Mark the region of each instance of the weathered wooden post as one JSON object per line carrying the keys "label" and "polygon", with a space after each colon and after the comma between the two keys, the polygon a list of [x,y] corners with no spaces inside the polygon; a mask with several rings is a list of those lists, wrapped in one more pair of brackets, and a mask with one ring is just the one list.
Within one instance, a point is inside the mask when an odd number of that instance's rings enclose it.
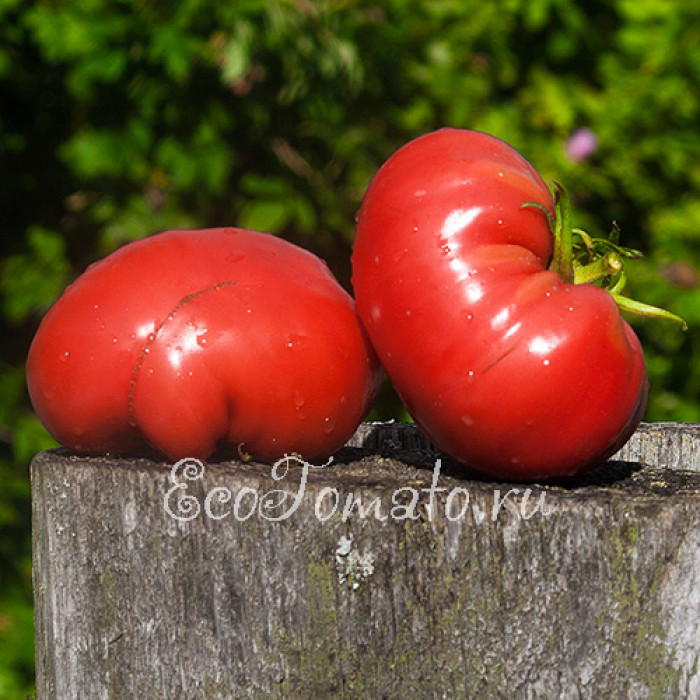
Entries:
{"label": "weathered wooden post", "polygon": [[60,450],[39,454],[32,463],[38,698],[78,698],[335,698],[700,698],[700,426],[676,424],[642,425],[616,460],[586,477],[545,487],[505,484],[458,477],[450,460],[436,454],[413,425],[365,424],[329,465],[307,465],[293,459],[273,466],[251,463],[201,464],[191,460],[175,465],[142,460],[76,457]]}

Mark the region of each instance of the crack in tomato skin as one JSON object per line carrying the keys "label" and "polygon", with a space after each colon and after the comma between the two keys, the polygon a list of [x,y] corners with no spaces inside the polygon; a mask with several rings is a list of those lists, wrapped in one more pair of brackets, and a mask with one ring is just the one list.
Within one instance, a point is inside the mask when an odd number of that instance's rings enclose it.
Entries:
{"label": "crack in tomato skin", "polygon": [[160,332],[167,323],[173,320],[175,315],[187,304],[190,303],[202,295],[211,292],[216,291],[223,288],[237,285],[239,281],[223,281],[197,291],[186,294],[179,301],[147,337],[147,341],[138,357],[134,367],[129,387],[128,396],[128,422],[133,427],[139,427],[134,417],[134,412],[133,403],[137,377],[146,356],[157,339]]}
{"label": "crack in tomato skin", "polygon": [[481,374],[484,374],[495,367],[499,363],[518,348],[524,341],[521,339],[515,343],[494,360],[481,370]]}

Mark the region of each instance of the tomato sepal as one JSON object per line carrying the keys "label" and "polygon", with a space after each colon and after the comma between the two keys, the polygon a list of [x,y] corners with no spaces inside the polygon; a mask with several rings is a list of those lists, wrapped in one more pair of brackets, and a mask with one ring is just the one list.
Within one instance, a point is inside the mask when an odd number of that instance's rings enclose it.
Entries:
{"label": "tomato sepal", "polygon": [[646,318],[671,321],[679,324],[685,332],[689,326],[683,318],[665,309],[634,300],[621,294],[627,282],[627,277],[624,267],[624,259],[634,260],[644,256],[641,251],[619,245],[620,228],[615,221],[607,238],[593,237],[582,229],[572,227],[571,203],[566,188],[554,180],[551,187],[555,205],[555,215],[539,202],[524,202],[520,208],[533,207],[543,211],[554,238],[554,248],[549,269],[557,273],[564,283],[583,284],[595,284],[609,292],[620,310],[629,314]]}

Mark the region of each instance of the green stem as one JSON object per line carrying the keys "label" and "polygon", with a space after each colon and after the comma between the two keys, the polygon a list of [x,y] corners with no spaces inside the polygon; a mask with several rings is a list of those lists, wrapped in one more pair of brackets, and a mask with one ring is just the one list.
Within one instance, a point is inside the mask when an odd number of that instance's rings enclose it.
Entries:
{"label": "green stem", "polygon": [[[564,283],[587,284],[598,282],[600,286],[610,292],[621,311],[644,317],[669,320],[680,323],[684,331],[688,325],[681,317],[663,309],[629,299],[621,294],[626,282],[623,260],[641,257],[641,253],[636,250],[625,248],[619,245],[619,227],[615,223],[608,238],[594,238],[580,229],[572,228],[571,204],[566,189],[559,183],[553,181],[552,186],[555,208],[555,216],[542,204],[529,202],[521,205],[537,207],[545,213],[554,237],[554,246],[550,269],[558,274]],[[574,246],[574,233],[578,238],[577,247]],[[579,260],[587,261],[584,265]]]}
{"label": "green stem", "polygon": [[571,207],[567,192],[558,182],[553,183],[556,212],[556,218],[554,234],[554,247],[553,256],[550,268],[558,273],[564,283],[573,283],[575,277],[573,255],[573,232],[571,224]]}

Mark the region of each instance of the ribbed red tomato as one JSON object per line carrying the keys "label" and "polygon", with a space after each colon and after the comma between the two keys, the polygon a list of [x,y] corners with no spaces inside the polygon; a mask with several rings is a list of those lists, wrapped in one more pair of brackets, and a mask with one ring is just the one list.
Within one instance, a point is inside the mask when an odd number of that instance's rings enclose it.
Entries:
{"label": "ribbed red tomato", "polygon": [[553,235],[543,208],[556,215],[552,195],[534,168],[508,144],[488,134],[467,130],[445,129],[416,138],[389,158],[371,182],[359,212],[353,259],[353,280],[358,312],[389,376],[412,416],[437,447],[478,471],[500,479],[529,480],[576,474],[607,459],[628,439],[643,415],[647,397],[647,380],[642,348],[630,326],[622,319],[612,295],[598,286],[566,283],[548,267],[553,250]]}
{"label": "ribbed red tomato", "polygon": [[218,446],[236,446],[256,457],[273,460],[293,451],[310,460],[330,454],[343,445],[370,408],[381,376],[379,365],[358,319],[353,301],[318,257],[272,235],[233,228],[192,231],[169,231],[127,245],[92,266],[72,284],[44,317],[28,354],[27,379],[32,403],[41,421],[60,443],[82,453],[130,453],[151,445],[172,459],[209,456]]}

